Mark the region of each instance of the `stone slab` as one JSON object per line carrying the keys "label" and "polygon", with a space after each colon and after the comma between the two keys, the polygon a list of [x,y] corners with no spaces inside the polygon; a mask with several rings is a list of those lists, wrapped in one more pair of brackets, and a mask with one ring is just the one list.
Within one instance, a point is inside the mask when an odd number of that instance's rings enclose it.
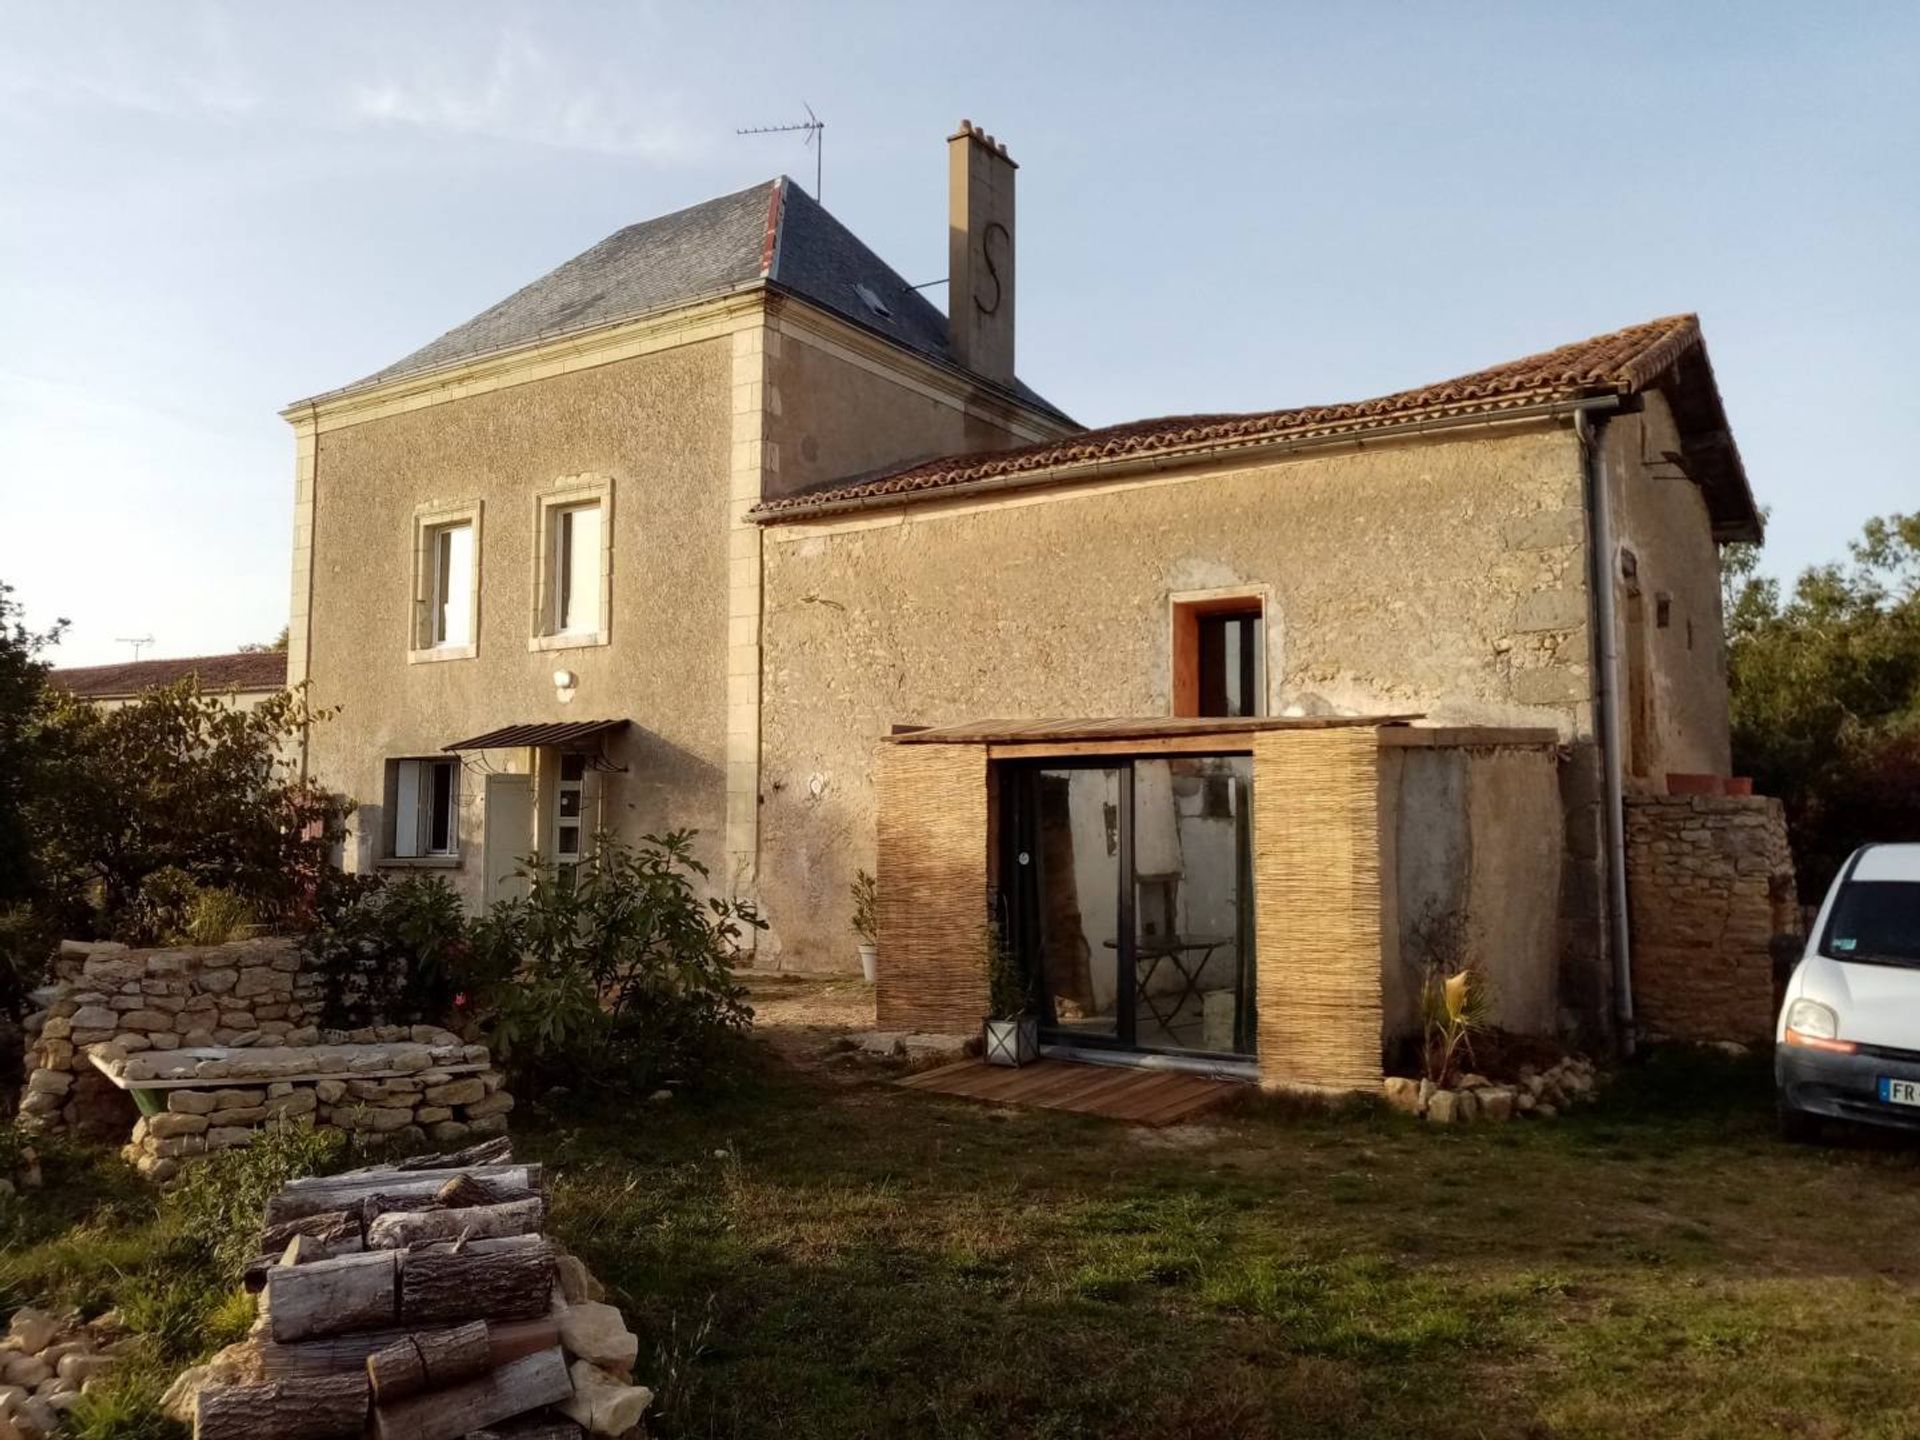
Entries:
{"label": "stone slab", "polygon": [[371,1044],[306,1047],[208,1047],[160,1052],[142,1052],[116,1057],[89,1052],[91,1063],[112,1083],[122,1090],[214,1089],[232,1082],[264,1082],[314,1083],[325,1080],[403,1078],[430,1068],[449,1075],[481,1071],[489,1064],[484,1060],[450,1062],[432,1057],[431,1046]]}

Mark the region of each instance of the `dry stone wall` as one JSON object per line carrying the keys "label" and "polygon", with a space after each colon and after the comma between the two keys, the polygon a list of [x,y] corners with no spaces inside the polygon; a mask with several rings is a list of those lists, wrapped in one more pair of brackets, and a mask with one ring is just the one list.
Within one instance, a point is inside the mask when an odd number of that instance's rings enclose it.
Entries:
{"label": "dry stone wall", "polygon": [[1783,807],[1767,797],[1700,796],[1634,796],[1627,799],[1627,858],[1635,1013],[1640,1028],[1651,1037],[1700,1041],[1762,1042],[1771,1033],[1774,1015],[1772,948],[1776,938],[1798,930],[1798,906]]}
{"label": "dry stone wall", "polygon": [[97,1138],[126,1134],[133,1103],[90,1065],[85,1052],[92,1045],[112,1042],[123,1052],[264,1044],[309,1044],[318,1042],[319,980],[302,972],[299,954],[290,940],[265,938],[209,947],[137,950],[115,943],[64,942],[55,965],[56,983],[36,993],[41,1008],[27,1018],[27,1085],[20,1116],[21,1127],[35,1133],[71,1131]]}
{"label": "dry stone wall", "polygon": [[[134,951],[120,945],[66,942],[56,965],[57,982],[35,993],[41,1008],[28,1018],[27,1080],[17,1123],[29,1133],[127,1139],[126,1157],[152,1179],[167,1181],[189,1157],[248,1144],[256,1128],[279,1120],[384,1136],[415,1143],[455,1144],[504,1133],[513,1101],[484,1048],[436,1026],[379,1026],[347,1031],[319,1028],[319,977],[304,971],[294,941],[269,938],[210,947]],[[149,1113],[141,1114],[131,1091],[145,1094]],[[95,1060],[121,1078],[116,1086]]]}

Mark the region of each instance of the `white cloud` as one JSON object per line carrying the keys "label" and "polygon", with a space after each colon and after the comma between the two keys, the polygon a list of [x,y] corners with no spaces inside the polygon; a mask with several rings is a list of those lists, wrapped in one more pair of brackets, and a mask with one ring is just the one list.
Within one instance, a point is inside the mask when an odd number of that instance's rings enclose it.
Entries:
{"label": "white cloud", "polygon": [[28,116],[42,116],[49,107],[98,108],[161,116],[197,114],[215,117],[246,117],[262,105],[264,74],[242,35],[236,33],[233,13],[204,0],[196,6],[114,12],[63,6],[24,10],[11,18],[8,49],[0,53],[0,105]]}
{"label": "white cloud", "polygon": [[409,66],[405,72],[354,83],[346,94],[349,118],[364,123],[410,127],[424,131],[661,160],[686,158],[700,147],[692,127],[676,114],[673,97],[569,71],[524,33],[508,29],[494,40],[490,53],[470,58],[439,53]]}
{"label": "white cloud", "polygon": [[521,24],[452,26],[426,22],[367,30],[354,28],[315,36],[312,44],[290,48],[288,33],[255,13],[206,4],[193,12],[193,23],[157,30],[142,12],[127,12],[118,23],[91,27],[44,25],[0,57],[0,112],[43,121],[55,110],[107,110],[161,117],[226,121],[240,119],[331,132],[407,129],[428,138],[487,140],[666,161],[693,159],[707,144],[676,92],[657,83],[637,83],[630,61],[575,44],[550,48]]}

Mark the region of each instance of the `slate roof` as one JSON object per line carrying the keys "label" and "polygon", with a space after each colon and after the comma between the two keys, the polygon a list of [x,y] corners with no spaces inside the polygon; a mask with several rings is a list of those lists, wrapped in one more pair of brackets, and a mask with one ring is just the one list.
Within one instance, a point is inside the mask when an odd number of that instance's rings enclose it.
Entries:
{"label": "slate roof", "polygon": [[231,689],[262,691],[283,688],[287,682],[287,654],[282,650],[138,661],[87,667],[56,668],[49,673],[50,683],[85,699],[118,698],[137,694],[147,689],[171,685],[189,676],[197,676],[201,690],[211,693]]}
{"label": "slate roof", "polygon": [[[960,369],[949,348],[946,316],[794,182],[784,177],[625,228],[396,363],[315,400],[330,399],[403,378],[425,375],[474,360],[764,284],[800,297],[936,362]],[[1062,419],[1065,415],[1017,380],[1013,392],[1026,403]]]}
{"label": "slate roof", "polygon": [[1678,314],[1430,385],[1369,400],[1252,413],[1186,415],[1136,421],[1077,433],[1067,438],[1009,449],[929,460],[888,472],[835,482],[762,502],[753,513],[768,522],[830,506],[895,504],[982,482],[1040,481],[1049,470],[1152,455],[1200,454],[1276,440],[1334,438],[1424,421],[1489,417],[1542,404],[1663,389],[1687,444],[1687,469],[1705,490],[1718,539],[1759,539],[1760,521],[1712,374],[1697,316]]}

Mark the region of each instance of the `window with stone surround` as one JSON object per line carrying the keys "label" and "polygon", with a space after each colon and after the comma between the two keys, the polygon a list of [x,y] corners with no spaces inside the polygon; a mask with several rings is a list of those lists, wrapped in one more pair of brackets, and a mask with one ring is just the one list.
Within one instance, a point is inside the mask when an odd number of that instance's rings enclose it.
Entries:
{"label": "window with stone surround", "polygon": [[479,611],[481,503],[475,500],[463,502],[430,502],[415,509],[412,532],[412,598],[408,658],[415,662],[473,658],[476,654]]}
{"label": "window with stone surround", "polygon": [[608,477],[573,476],[536,496],[532,634],[529,649],[552,649],[604,644],[609,640],[612,557],[612,482]]}

